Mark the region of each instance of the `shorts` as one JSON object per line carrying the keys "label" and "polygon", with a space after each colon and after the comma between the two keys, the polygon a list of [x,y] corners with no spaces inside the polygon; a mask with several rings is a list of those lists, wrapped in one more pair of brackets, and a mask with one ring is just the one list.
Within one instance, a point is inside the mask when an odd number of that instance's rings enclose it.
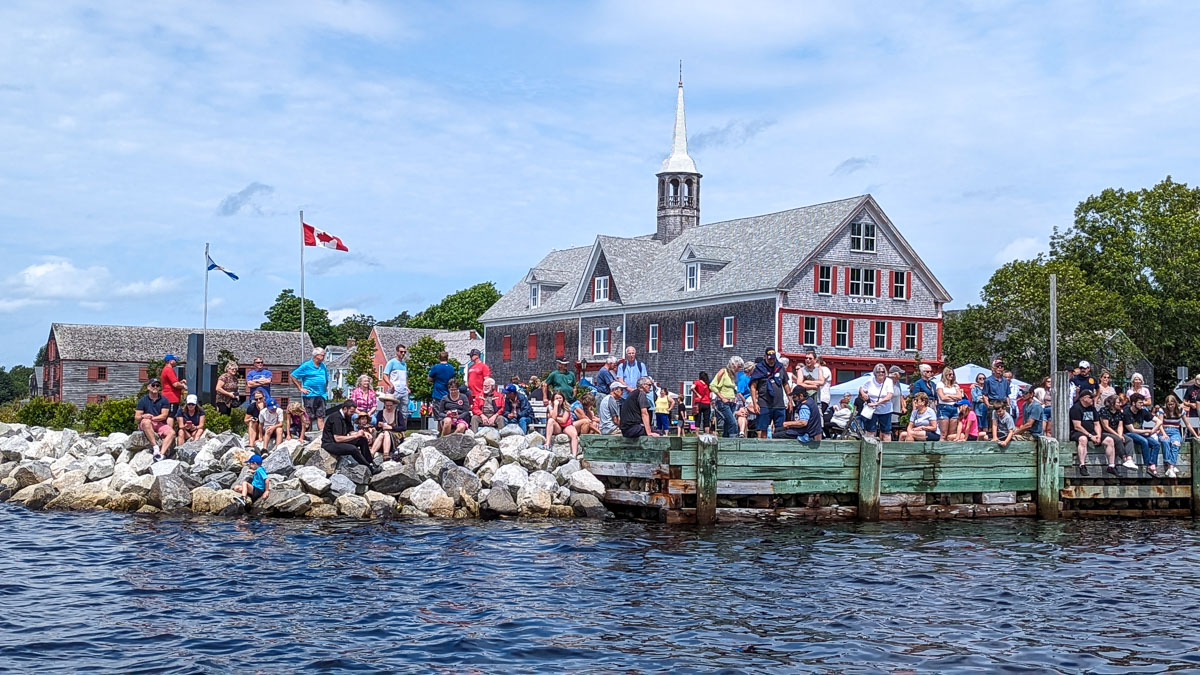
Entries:
{"label": "shorts", "polygon": [[937,404],[937,416],[941,419],[951,419],[957,417],[957,410],[956,406],[949,404]]}
{"label": "shorts", "polygon": [[326,415],[326,402],[324,397],[318,396],[307,396],[302,398],[304,409],[310,419],[323,419]]}
{"label": "shorts", "polygon": [[926,441],[937,441],[941,440],[940,432],[934,431],[926,432]]}
{"label": "shorts", "polygon": [[642,437],[647,435],[647,431],[641,423],[638,423],[627,429],[621,431],[621,435],[626,438],[633,438]]}
{"label": "shorts", "polygon": [[246,483],[251,485],[250,491],[248,493],[248,497],[253,501],[258,500],[264,494],[264,490],[253,486],[250,481],[245,481]]}
{"label": "shorts", "polygon": [[1079,431],[1073,430],[1070,434],[1069,438],[1071,442],[1077,442],[1081,438],[1087,438],[1089,443],[1091,443],[1091,437],[1087,434]]}
{"label": "shorts", "polygon": [[860,415],[859,418],[865,432],[870,433],[878,432],[887,433],[891,433],[892,429],[892,415],[888,413],[881,414],[877,413],[868,418]]}
{"label": "shorts", "polygon": [[762,431],[768,430],[773,422],[776,429],[783,429],[783,424],[786,420],[786,408],[772,408],[764,409],[760,408],[760,412],[755,419],[757,430]]}
{"label": "shorts", "polygon": [[172,429],[171,425],[169,421],[160,422],[151,420],[152,430],[159,436],[163,436]]}
{"label": "shorts", "polygon": [[215,405],[216,410],[223,415],[229,415],[231,410],[231,406],[228,402],[224,402],[218,401]]}

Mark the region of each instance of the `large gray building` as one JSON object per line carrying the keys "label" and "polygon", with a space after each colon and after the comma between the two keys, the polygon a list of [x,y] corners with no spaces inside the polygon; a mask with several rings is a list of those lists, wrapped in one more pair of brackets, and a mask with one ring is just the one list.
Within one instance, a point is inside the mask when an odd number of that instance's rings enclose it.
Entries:
{"label": "large gray building", "polygon": [[655,380],[687,396],[699,371],[714,372],[736,354],[750,361],[770,346],[792,358],[811,348],[823,354],[838,383],[855,378],[878,362],[913,369],[916,357],[935,366],[942,365],[942,309],[952,298],[869,194],[760,216],[700,225],[700,174],[687,151],[683,86],[679,83],[672,150],[657,176],[657,228],[653,234],[633,238],[597,236],[593,245],[550,252],[482,316],[488,361],[497,377],[545,375],[557,357],[586,362],[591,373],[610,355],[620,357],[627,346],[635,346]]}

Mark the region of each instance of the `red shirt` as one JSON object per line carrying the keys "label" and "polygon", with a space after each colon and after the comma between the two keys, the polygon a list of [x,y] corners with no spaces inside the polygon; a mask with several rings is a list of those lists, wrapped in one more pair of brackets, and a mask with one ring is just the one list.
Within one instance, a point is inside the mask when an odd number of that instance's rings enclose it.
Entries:
{"label": "red shirt", "polygon": [[170,403],[176,404],[180,403],[181,399],[179,390],[174,386],[179,380],[173,368],[168,365],[164,365],[160,379],[162,387],[162,396]]}
{"label": "red shirt", "polygon": [[490,367],[485,363],[481,361],[478,363],[469,365],[467,371],[467,386],[472,395],[473,400],[479,398],[483,389],[483,380],[491,375]]}
{"label": "red shirt", "polygon": [[700,404],[708,405],[711,404],[711,395],[709,385],[698,379],[693,382],[693,397],[694,401]]}

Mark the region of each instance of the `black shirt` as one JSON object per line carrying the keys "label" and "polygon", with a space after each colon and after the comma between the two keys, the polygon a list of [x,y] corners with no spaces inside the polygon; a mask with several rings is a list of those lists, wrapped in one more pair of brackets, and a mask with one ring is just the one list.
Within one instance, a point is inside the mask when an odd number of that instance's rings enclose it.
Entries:
{"label": "black shirt", "polygon": [[197,427],[201,424],[201,420],[204,416],[204,411],[200,406],[196,406],[195,414],[189,416],[186,411],[186,406],[182,406],[177,410],[175,417],[182,421],[190,422]]}
{"label": "black shirt", "polygon": [[[1107,422],[1112,434],[1119,433],[1118,427],[1124,419],[1124,415],[1122,409],[1111,409],[1104,407],[1099,410],[1099,418],[1103,421]],[[1103,426],[1100,430],[1104,431]]]}
{"label": "black shirt", "polygon": [[620,422],[619,427],[623,432],[632,428],[637,425],[642,424],[642,410],[653,410],[645,393],[640,390],[636,390],[622,400],[619,415]]}
{"label": "black shirt", "polygon": [[[1095,406],[1084,408],[1080,402],[1076,402],[1070,409],[1069,414],[1069,419],[1072,423],[1076,421],[1081,422],[1083,429],[1090,435],[1096,434],[1096,425],[1098,414]],[[1075,430],[1074,424],[1072,424],[1070,429]]]}
{"label": "black shirt", "polygon": [[1184,396],[1184,401],[1192,403],[1200,403],[1200,386],[1193,384],[1187,387]]}
{"label": "black shirt", "polygon": [[1131,407],[1126,407],[1123,412],[1123,419],[1125,426],[1127,432],[1135,430],[1139,430],[1143,429],[1142,422],[1153,422],[1153,416],[1149,410],[1144,407],[1135,413]]}
{"label": "black shirt", "polygon": [[346,418],[340,407],[327,416],[322,435],[322,444],[333,444],[338,442],[334,438],[335,435],[347,436],[355,430],[351,421]]}
{"label": "black shirt", "polygon": [[1093,391],[1093,393],[1097,393],[1097,381],[1090,375],[1073,375],[1070,379],[1070,384],[1077,387],[1077,392],[1085,389],[1089,389]]}

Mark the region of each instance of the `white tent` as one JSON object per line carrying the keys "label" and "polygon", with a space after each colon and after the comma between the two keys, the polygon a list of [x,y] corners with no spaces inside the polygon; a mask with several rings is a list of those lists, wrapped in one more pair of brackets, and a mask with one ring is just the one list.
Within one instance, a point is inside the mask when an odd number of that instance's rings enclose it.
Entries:
{"label": "white tent", "polygon": [[[852,397],[856,396],[859,389],[874,377],[871,373],[844,383],[832,386],[830,390],[831,403],[840,399],[843,394],[850,393]],[[909,393],[909,386],[901,382],[901,393],[906,397]]]}
{"label": "white tent", "polygon": [[[986,377],[991,376],[991,370],[975,364],[969,363],[958,368],[954,369],[956,383],[961,387],[965,387],[968,389],[973,385],[977,376],[982,373]],[[1018,392],[1030,385],[1028,383],[1021,381],[1014,377],[1012,382]],[[933,378],[935,381],[940,382],[940,374]]]}

